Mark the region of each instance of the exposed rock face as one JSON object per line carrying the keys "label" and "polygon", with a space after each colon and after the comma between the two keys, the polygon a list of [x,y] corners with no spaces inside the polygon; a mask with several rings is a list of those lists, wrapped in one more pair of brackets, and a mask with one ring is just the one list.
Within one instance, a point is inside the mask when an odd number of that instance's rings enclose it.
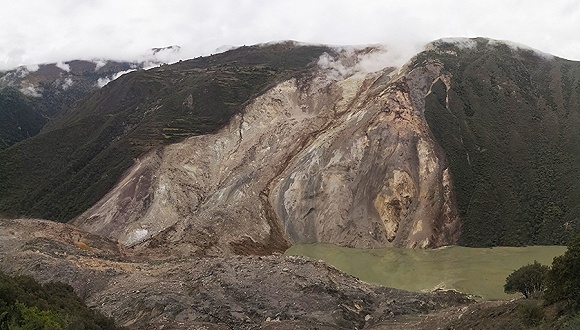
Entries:
{"label": "exposed rock face", "polygon": [[233,117],[229,124],[215,134],[194,137],[152,152],[138,160],[116,187],[99,202],[72,222],[83,229],[117,240],[125,245],[168,246],[183,254],[219,254],[223,253],[260,254],[285,250],[291,243],[324,242],[356,247],[434,247],[454,243],[459,232],[459,222],[444,154],[434,141],[424,119],[424,99],[441,68],[435,63],[420,68],[406,67],[396,72],[393,67],[376,71],[360,69],[366,56],[377,50],[367,49],[359,52],[338,52],[335,58],[325,55],[321,57],[319,68],[307,75],[282,82],[248,104],[242,113]]}

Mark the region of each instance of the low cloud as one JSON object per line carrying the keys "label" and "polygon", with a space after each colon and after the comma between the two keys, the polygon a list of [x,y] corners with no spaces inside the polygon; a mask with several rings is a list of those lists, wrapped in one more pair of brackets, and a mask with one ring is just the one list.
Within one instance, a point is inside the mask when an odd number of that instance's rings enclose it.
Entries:
{"label": "low cloud", "polygon": [[59,68],[64,71],[69,72],[70,72],[70,66],[67,64],[62,62],[58,62],[57,61],[56,66]]}
{"label": "low cloud", "polygon": [[99,78],[97,82],[97,86],[100,88],[104,87],[106,85],[112,81],[117,79],[121,76],[128,73],[135,71],[137,70],[135,69],[129,69],[129,70],[118,72],[108,77],[103,78]]}
{"label": "low cloud", "polygon": [[107,63],[107,61],[105,60],[94,60],[92,61],[96,64],[95,69],[95,71],[97,71],[101,68],[105,66]]}
{"label": "low cloud", "polygon": [[25,68],[30,72],[35,72],[39,70],[40,66],[37,64],[28,64],[30,65],[26,65]]}
{"label": "low cloud", "polygon": [[318,61],[318,66],[323,70],[327,71],[327,79],[332,80],[337,80],[358,74],[366,74],[381,71],[388,68],[399,67],[405,63],[414,55],[410,53],[403,53],[391,50],[388,45],[368,45],[362,46],[334,47],[335,55],[331,55],[327,53],[322,54]]}
{"label": "low cloud", "polygon": [[498,0],[471,2],[460,0],[425,1],[421,0],[368,0],[363,3],[348,0],[242,1],[235,0],[203,1],[169,0],[165,1],[109,0],[76,1],[64,0],[23,0],[3,3],[3,12],[7,13],[0,22],[0,70],[12,69],[20,65],[63,62],[78,59],[138,60],[150,53],[151,48],[172,45],[181,45],[181,51],[167,55],[163,61],[170,62],[214,53],[223,45],[243,46],[279,40],[288,40],[335,45],[386,44],[391,52],[400,54],[419,49],[430,41],[445,37],[487,37],[521,43],[542,51],[571,59],[580,59],[580,39],[576,38],[580,27],[580,3],[574,0],[551,2],[536,0],[521,2]]}
{"label": "low cloud", "polygon": [[66,78],[61,85],[61,88],[64,90],[66,90],[71,87],[74,83],[72,79],[70,78]]}
{"label": "low cloud", "polygon": [[20,89],[21,90],[19,91],[28,96],[35,97],[40,97],[42,96],[41,89],[33,86],[28,86]]}

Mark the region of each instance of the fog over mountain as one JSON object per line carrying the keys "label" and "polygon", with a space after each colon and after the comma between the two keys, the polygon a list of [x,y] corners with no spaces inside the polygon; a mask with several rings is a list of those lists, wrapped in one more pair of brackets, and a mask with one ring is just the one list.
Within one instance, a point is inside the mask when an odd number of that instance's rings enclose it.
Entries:
{"label": "fog over mountain", "polygon": [[111,0],[81,1],[58,0],[49,2],[38,0],[26,0],[15,2],[4,2],[0,7],[5,16],[0,23],[0,70],[12,69],[18,66],[83,59],[88,60],[105,58],[120,61],[145,61],[150,54],[149,49],[180,45],[182,50],[165,54],[165,61],[170,62],[220,52],[232,46],[241,46],[280,40],[298,40],[304,42],[343,45],[386,43],[401,57],[401,65],[429,41],[444,37],[489,37],[502,40],[514,40],[555,55],[570,59],[580,59],[580,42],[575,34],[580,28],[580,7],[576,1],[502,1],[496,0],[476,3],[453,0],[430,2],[416,0],[404,1],[365,1],[364,6],[351,1],[245,1],[223,0],[210,2],[177,0],[161,1],[115,1]]}

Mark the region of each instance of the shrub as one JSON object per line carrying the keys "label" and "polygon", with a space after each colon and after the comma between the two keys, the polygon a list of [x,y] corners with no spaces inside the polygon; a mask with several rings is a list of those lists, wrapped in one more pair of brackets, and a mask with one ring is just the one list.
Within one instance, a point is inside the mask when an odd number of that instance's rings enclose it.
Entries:
{"label": "shrub", "polygon": [[569,245],[567,250],[564,255],[554,258],[551,269],[548,273],[547,280],[547,286],[545,295],[546,303],[551,304],[562,302],[566,303],[573,311],[580,311],[580,234],[578,234]]}
{"label": "shrub", "polygon": [[0,272],[0,330],[56,330],[63,329],[70,330],[74,329],[91,330],[114,330],[118,329],[112,320],[99,313],[88,308],[85,304],[74,292],[73,288],[63,283],[50,283],[40,284],[34,278],[27,276],[10,277]]}
{"label": "shrub", "polygon": [[530,302],[529,300],[524,303],[519,304],[517,309],[520,316],[523,324],[529,327],[537,326],[541,323],[545,316],[544,310],[541,305],[541,302],[531,300]]}
{"label": "shrub", "polygon": [[541,264],[536,261],[533,262],[535,263],[524,266],[513,272],[506,278],[506,282],[504,286],[504,291],[507,293],[515,293],[520,292],[527,298],[536,298],[540,296],[545,289],[546,276],[549,270],[549,267]]}
{"label": "shrub", "polygon": [[19,324],[15,322],[11,324],[10,329],[19,330],[31,330],[35,329],[42,330],[62,330],[62,326],[57,316],[54,312],[50,311],[43,311],[34,306],[32,307],[28,307],[21,303],[16,303],[16,307],[20,313],[21,317]]}

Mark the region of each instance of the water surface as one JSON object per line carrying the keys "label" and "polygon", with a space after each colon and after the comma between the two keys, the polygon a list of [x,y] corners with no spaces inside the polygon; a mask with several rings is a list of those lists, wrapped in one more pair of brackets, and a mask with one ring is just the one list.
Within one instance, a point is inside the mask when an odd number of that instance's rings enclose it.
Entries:
{"label": "water surface", "polygon": [[292,246],[285,254],[290,255],[300,255],[323,260],[337,268],[366,282],[413,291],[430,291],[438,288],[453,289],[487,299],[502,299],[518,297],[518,295],[508,295],[503,292],[503,286],[508,275],[515,270],[535,260],[546,265],[551,265],[553,258],[565,252],[566,246],[495,247],[491,248],[472,248],[453,246],[430,250],[388,248],[380,249],[357,249],[340,247],[329,244],[305,244]]}

